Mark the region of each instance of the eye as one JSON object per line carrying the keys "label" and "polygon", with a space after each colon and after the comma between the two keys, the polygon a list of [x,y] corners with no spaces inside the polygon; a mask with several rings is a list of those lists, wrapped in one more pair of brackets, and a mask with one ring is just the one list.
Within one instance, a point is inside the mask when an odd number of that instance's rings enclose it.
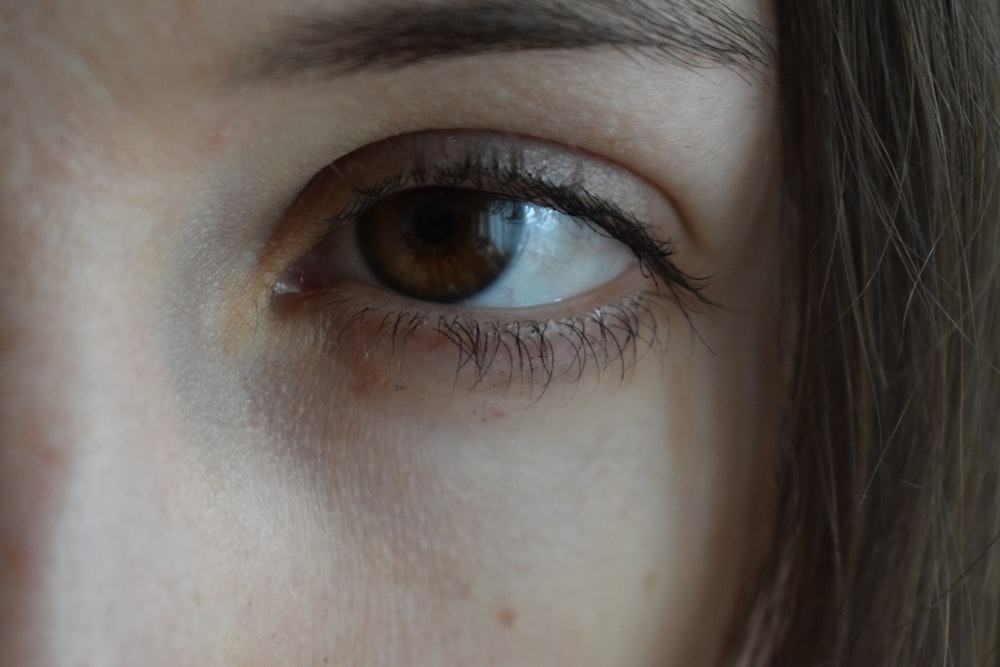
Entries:
{"label": "eye", "polygon": [[649,225],[590,189],[589,180],[647,212],[655,210],[648,193],[604,164],[586,165],[597,160],[559,153],[553,146],[504,135],[426,133],[363,149],[325,168],[301,194],[292,210],[313,211],[327,228],[322,241],[287,270],[276,287],[278,294],[307,293],[350,282],[374,285],[414,300],[487,309],[502,308],[516,309],[549,305],[583,296],[642,266],[650,280],[662,279],[672,289],[684,283],[670,259],[674,246],[653,236]]}
{"label": "eye", "polygon": [[580,150],[526,137],[492,132],[430,131],[391,138],[356,150],[319,170],[287,210],[270,249],[274,274],[272,309],[276,322],[306,336],[295,338],[321,354],[316,363],[333,364],[338,372],[368,377],[377,369],[396,372],[401,386],[409,381],[454,386],[455,380],[505,393],[515,386],[526,387],[532,402],[559,377],[578,382],[587,372],[624,379],[647,349],[663,350],[672,310],[687,317],[689,307],[705,303],[698,284],[674,263],[676,248],[669,233],[683,231],[671,202],[657,188],[620,166]]}
{"label": "eye", "polygon": [[582,295],[622,275],[637,262],[633,253],[622,243],[553,208],[484,191],[446,187],[421,187],[386,195],[355,217],[292,268],[300,284],[327,285],[338,279],[352,279],[385,287],[407,297],[436,303],[458,303],[485,308],[520,308],[549,304]]}

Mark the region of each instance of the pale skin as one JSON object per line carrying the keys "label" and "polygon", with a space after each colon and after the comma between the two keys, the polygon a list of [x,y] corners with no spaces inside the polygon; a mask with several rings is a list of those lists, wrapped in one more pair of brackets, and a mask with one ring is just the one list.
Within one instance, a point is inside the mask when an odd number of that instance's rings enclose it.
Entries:
{"label": "pale skin", "polygon": [[[348,0],[233,0],[101,3],[8,1],[0,8],[0,390],[0,663],[14,665],[684,665],[715,665],[768,542],[783,363],[779,142],[775,84],[769,71],[689,64],[609,50],[487,53],[333,77],[257,80],[234,78],[242,52],[284,14],[355,9]],[[672,260],[689,275],[708,277],[703,294],[721,307],[686,307],[664,292],[652,302],[659,342],[638,348],[638,361],[621,358],[553,378],[543,393],[508,361],[477,383],[455,366],[456,353],[427,325],[418,328],[403,359],[364,329],[333,344],[316,307],[277,308],[274,288],[282,273],[316,244],[285,212],[316,172],[358,149],[389,138],[432,130],[504,132],[609,165],[640,193],[625,206],[658,212],[649,223],[678,249]],[[542,321],[572,317],[621,300],[650,284],[638,271],[532,312]],[[402,301],[387,288],[345,280],[323,288],[392,313]],[[422,310],[511,322],[512,311],[423,304]],[[740,0],[731,6],[769,27],[774,20],[763,2]]]}

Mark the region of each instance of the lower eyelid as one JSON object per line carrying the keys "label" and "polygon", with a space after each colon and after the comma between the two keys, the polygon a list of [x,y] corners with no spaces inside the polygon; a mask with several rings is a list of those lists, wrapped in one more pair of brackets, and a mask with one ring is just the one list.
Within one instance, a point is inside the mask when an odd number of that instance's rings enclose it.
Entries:
{"label": "lower eyelid", "polygon": [[663,352],[667,335],[669,301],[660,294],[639,290],[613,304],[597,306],[572,317],[544,318],[544,313],[519,317],[488,317],[462,309],[422,309],[423,303],[391,304],[375,289],[362,285],[340,286],[335,290],[307,295],[289,295],[275,301],[276,324],[294,340],[306,326],[307,338],[299,343],[313,361],[309,366],[323,365],[339,378],[367,377],[366,386],[418,385],[433,391],[434,387],[521,397],[532,402],[556,386],[574,385],[589,378],[620,383],[631,377],[640,359]]}

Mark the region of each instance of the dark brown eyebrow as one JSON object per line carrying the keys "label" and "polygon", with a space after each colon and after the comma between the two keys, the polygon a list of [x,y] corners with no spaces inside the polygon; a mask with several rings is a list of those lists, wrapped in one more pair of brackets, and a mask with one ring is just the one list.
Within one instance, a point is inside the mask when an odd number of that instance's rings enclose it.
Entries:
{"label": "dark brown eyebrow", "polygon": [[252,46],[240,69],[241,76],[265,77],[340,76],[366,69],[394,69],[429,61],[494,52],[609,48],[650,53],[692,66],[715,64],[748,70],[764,69],[773,63],[774,51],[767,28],[719,0],[386,0],[370,0],[359,10],[284,17],[262,43]]}

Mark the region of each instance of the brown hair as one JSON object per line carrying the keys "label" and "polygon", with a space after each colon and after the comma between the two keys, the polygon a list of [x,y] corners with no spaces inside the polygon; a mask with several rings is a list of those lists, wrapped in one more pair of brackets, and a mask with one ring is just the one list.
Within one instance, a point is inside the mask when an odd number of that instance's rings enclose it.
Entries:
{"label": "brown hair", "polygon": [[789,230],[795,241],[793,282],[802,287],[791,302],[797,310],[796,365],[787,425],[789,442],[775,547],[749,628],[751,665],[840,665],[851,667],[1000,664],[1000,304],[1000,2],[988,0],[778,0],[780,71],[784,110]]}

